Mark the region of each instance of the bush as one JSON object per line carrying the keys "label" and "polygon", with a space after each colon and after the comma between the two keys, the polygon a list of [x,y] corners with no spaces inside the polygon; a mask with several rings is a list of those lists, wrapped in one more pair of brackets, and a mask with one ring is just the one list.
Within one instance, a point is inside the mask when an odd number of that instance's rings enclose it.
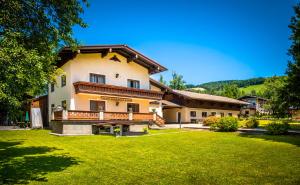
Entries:
{"label": "bush", "polygon": [[211,128],[214,130],[222,131],[226,132],[235,131],[238,129],[238,119],[233,117],[224,117],[220,119],[217,123],[212,125]]}
{"label": "bush", "polygon": [[203,122],[203,125],[208,126],[210,126],[217,123],[218,121],[219,123],[220,118],[214,116],[210,116],[206,118],[205,118]]}
{"label": "bush", "polygon": [[122,130],[118,127],[114,129],[114,133],[117,135],[119,135],[121,131]]}
{"label": "bush", "polygon": [[145,128],[144,126],[143,131],[146,135],[148,132],[148,128],[146,127]]}
{"label": "bush", "polygon": [[288,129],[290,129],[290,124],[289,126],[288,122],[276,121],[274,121],[266,125],[265,129],[267,130],[267,134],[274,135],[280,135],[288,133]]}
{"label": "bush", "polygon": [[250,118],[250,119],[245,121],[244,126],[248,128],[257,128],[259,125],[259,123],[257,119],[255,118]]}

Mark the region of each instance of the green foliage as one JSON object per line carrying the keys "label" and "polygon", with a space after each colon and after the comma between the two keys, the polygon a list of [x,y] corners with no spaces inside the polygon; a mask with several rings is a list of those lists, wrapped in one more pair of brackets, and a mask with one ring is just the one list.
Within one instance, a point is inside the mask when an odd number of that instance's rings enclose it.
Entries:
{"label": "green foliage", "polygon": [[148,133],[149,131],[148,127],[144,127],[143,130],[144,133]]}
{"label": "green foliage", "polygon": [[225,85],[221,94],[223,96],[225,96],[231,98],[239,98],[241,95],[241,93],[237,85]]}
{"label": "green foliage", "polygon": [[187,83],[183,80],[183,76],[178,74],[175,72],[172,73],[172,78],[169,83],[169,87],[173,89],[181,90],[186,89],[185,83]]}
{"label": "green foliage", "polygon": [[250,118],[244,122],[244,126],[248,128],[257,128],[259,126],[259,122],[256,118],[252,117]]}
{"label": "green foliage", "polygon": [[167,85],[167,83],[164,79],[162,75],[160,75],[159,82],[165,85]]}
{"label": "green foliage", "polygon": [[242,87],[246,87],[252,85],[264,84],[265,78],[250,78],[252,79],[242,80],[232,80],[218,81],[214,82],[204,83],[198,86],[207,89],[207,90],[211,90],[218,91],[223,89],[225,85],[235,85],[240,88]]}
{"label": "green foliage", "polygon": [[220,119],[217,123],[212,125],[211,128],[211,129],[225,132],[229,132],[236,131],[238,128],[238,119],[233,117],[224,117]]}
{"label": "green foliage", "polygon": [[121,131],[120,127],[116,127],[115,129],[114,127],[114,133],[119,134]]}
{"label": "green foliage", "polygon": [[[251,95],[255,96],[264,97],[264,84],[259,84],[257,85],[252,85],[240,88],[239,89],[241,90],[242,94],[247,95]],[[266,78],[265,82],[268,79],[270,78]]]}
{"label": "green foliage", "polygon": [[267,134],[274,135],[280,135],[288,133],[288,129],[290,129],[290,124],[289,126],[288,122],[284,121],[274,121],[266,125],[265,129],[267,130]]}
{"label": "green foliage", "polygon": [[[65,45],[76,46],[77,42],[72,36],[72,27],[76,25],[86,27],[79,15],[83,13],[82,2],[73,0],[57,0],[49,1],[35,0],[29,1],[9,0],[5,0],[0,2],[0,112],[12,118],[17,114],[22,105],[26,104],[28,99],[37,95],[44,94],[47,85],[53,78],[57,71],[55,66],[57,58],[57,52],[60,46]],[[87,3],[83,0],[83,5]]]}
{"label": "green foliage", "polygon": [[205,118],[203,122],[203,125],[208,126],[214,125],[215,124],[219,122],[220,118],[219,118],[215,116],[210,116],[206,118]]}
{"label": "green foliage", "polygon": [[268,101],[264,106],[264,108],[273,112],[273,115],[279,118],[280,117],[284,117],[287,113],[288,108],[288,104],[285,100],[284,102],[284,97],[286,96],[285,89],[286,82],[286,78],[285,76],[281,77],[274,76],[274,77],[267,79],[264,84],[265,89],[264,90],[264,98],[265,96],[268,100]]}
{"label": "green foliage", "polygon": [[300,3],[298,3],[294,8],[295,14],[296,15],[292,17],[290,26],[289,27],[291,30],[291,34],[290,39],[292,43],[289,49],[289,53],[293,60],[288,62],[288,67],[286,72],[287,76],[286,84],[284,88],[286,95],[284,96],[284,100],[291,106],[295,108],[300,108],[300,51]]}

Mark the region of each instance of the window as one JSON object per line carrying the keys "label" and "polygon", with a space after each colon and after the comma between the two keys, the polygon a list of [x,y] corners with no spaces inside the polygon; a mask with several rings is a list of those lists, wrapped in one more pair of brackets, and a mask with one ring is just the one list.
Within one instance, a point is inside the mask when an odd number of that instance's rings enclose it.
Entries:
{"label": "window", "polygon": [[133,103],[128,103],[127,106],[127,110],[129,113],[132,109],[132,112],[134,112],[138,113],[139,111],[139,104]]}
{"label": "window", "polygon": [[224,112],[221,112],[220,115],[222,117],[224,117]]}
{"label": "window", "polygon": [[190,111],[190,116],[192,117],[196,117],[196,111]]}
{"label": "window", "polygon": [[62,108],[65,110],[67,109],[67,105],[66,100],[63,100],[61,103]]}
{"label": "window", "polygon": [[228,116],[232,117],[232,113],[228,113]]}
{"label": "window", "polygon": [[62,75],[61,78],[61,87],[66,86],[66,75]]}
{"label": "window", "polygon": [[248,115],[249,115],[249,111],[245,111],[245,114]]}
{"label": "window", "polygon": [[54,92],[54,83],[51,83],[51,92]]}
{"label": "window", "polygon": [[90,73],[90,82],[94,83],[105,84],[105,76],[103,75],[96,74]]}
{"label": "window", "polygon": [[51,104],[51,110],[52,112],[55,107],[55,104]]}
{"label": "window", "polygon": [[216,112],[211,112],[211,116],[216,116]]}
{"label": "window", "polygon": [[99,110],[105,111],[105,101],[98,101],[90,100],[90,110],[93,111],[101,111]]}
{"label": "window", "polygon": [[132,80],[128,79],[127,85],[128,84],[127,86],[131,88],[138,88],[139,90],[140,86],[140,82],[136,80]]}
{"label": "window", "polygon": [[197,123],[197,119],[191,119],[190,122],[193,123]]}
{"label": "window", "polygon": [[202,112],[202,117],[207,117],[207,112]]}

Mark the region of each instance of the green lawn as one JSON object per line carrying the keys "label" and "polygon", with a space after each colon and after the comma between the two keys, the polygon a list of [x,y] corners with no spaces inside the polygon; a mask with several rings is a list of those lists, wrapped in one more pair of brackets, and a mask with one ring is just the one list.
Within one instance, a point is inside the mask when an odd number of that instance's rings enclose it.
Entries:
{"label": "green lawn", "polygon": [[300,137],[290,136],[244,135],[236,133],[222,133],[218,132],[178,130],[174,129],[163,131],[154,131],[152,135],[136,137],[121,137],[117,138],[110,136],[88,136],[60,137],[49,135],[47,130],[15,131],[0,131],[0,184],[5,183],[56,184],[300,184]]}
{"label": "green lawn", "polygon": [[246,87],[240,88],[240,90],[245,92],[246,94],[250,94],[252,90],[255,90],[257,92],[262,91],[264,87],[264,84],[261,84],[257,85],[253,85]]}
{"label": "green lawn", "polygon": [[[300,130],[300,122],[295,122],[296,121],[292,122],[289,122],[290,126],[290,129],[295,130]],[[272,122],[272,120],[258,120],[259,122],[259,127],[263,128],[268,124]],[[244,123],[245,125],[246,120],[241,120],[243,121],[239,121],[239,126],[242,127],[243,127]]]}

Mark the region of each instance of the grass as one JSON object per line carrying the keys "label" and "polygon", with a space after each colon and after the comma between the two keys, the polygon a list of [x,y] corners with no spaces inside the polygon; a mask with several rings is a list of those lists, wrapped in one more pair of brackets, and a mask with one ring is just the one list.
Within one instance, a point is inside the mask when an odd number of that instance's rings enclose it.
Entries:
{"label": "grass", "polygon": [[27,184],[120,184],[300,184],[300,137],[290,136],[244,135],[236,133],[226,133],[203,131],[193,131],[173,129],[160,131],[151,131],[154,135],[150,135],[138,137],[121,137],[117,138],[110,136],[83,136],[61,137],[49,135],[47,130],[11,131],[0,131],[0,184],[14,184],[18,183]]}
{"label": "grass", "polygon": [[[289,122],[290,126],[290,129],[295,130],[300,130],[300,122]],[[259,127],[263,128],[268,124],[272,122],[272,120],[258,120],[259,122]],[[246,120],[241,120],[243,121],[239,121],[239,126],[242,127],[245,123]]]}
{"label": "grass", "polygon": [[261,84],[257,85],[253,85],[241,88],[239,88],[240,90],[245,92],[247,94],[251,94],[251,91],[254,90],[257,92],[263,91],[264,87],[264,84]]}

